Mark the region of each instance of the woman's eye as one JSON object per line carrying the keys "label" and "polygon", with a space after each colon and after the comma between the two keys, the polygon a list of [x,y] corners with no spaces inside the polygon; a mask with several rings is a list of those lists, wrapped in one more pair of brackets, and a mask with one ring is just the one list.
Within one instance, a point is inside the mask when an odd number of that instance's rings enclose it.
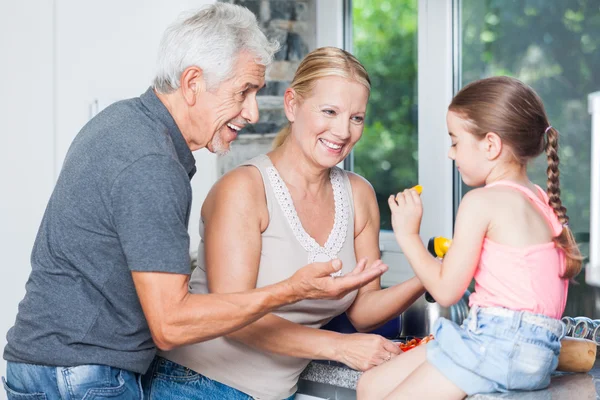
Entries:
{"label": "woman's eye", "polygon": [[453,143],[452,142],[451,147],[456,147],[457,143]]}
{"label": "woman's eye", "polygon": [[356,116],[352,118],[353,121],[357,123],[362,123],[364,121],[364,117],[358,116]]}
{"label": "woman's eye", "polygon": [[325,109],[324,111],[323,109],[323,113],[327,114],[325,115],[335,116],[336,114],[337,113],[333,110],[329,109]]}

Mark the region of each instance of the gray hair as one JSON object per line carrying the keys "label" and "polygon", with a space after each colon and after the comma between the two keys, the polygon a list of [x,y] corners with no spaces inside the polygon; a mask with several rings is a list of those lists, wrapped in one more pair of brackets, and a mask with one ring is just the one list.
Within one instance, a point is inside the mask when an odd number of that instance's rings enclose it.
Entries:
{"label": "gray hair", "polygon": [[165,94],[171,93],[179,88],[181,75],[189,66],[196,66],[202,69],[208,88],[212,89],[230,77],[235,63],[241,51],[247,51],[254,56],[257,63],[267,66],[272,62],[274,54],[279,48],[278,41],[269,41],[259,28],[255,15],[245,7],[227,3],[218,2],[202,8],[191,15],[184,16],[168,27],[164,34],[159,47],[157,71],[153,86],[157,92]]}

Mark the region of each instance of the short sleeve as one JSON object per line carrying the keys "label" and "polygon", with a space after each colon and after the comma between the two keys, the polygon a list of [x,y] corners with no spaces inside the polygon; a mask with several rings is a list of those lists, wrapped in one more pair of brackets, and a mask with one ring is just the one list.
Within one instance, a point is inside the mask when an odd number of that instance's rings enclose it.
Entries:
{"label": "short sleeve", "polygon": [[191,205],[192,194],[189,179],[183,167],[175,159],[162,155],[148,155],[139,159],[120,173],[113,183],[111,191],[111,202],[112,220],[119,238],[129,269],[133,271],[164,272],[190,274],[189,237],[187,229]]}

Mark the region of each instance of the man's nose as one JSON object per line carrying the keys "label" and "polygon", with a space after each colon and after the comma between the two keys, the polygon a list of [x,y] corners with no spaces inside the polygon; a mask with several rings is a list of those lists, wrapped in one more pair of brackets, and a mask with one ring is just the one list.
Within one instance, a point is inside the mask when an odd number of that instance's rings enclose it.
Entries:
{"label": "man's nose", "polygon": [[250,123],[254,123],[258,122],[259,118],[259,112],[257,100],[255,96],[250,96],[252,97],[247,98],[242,111],[241,116]]}

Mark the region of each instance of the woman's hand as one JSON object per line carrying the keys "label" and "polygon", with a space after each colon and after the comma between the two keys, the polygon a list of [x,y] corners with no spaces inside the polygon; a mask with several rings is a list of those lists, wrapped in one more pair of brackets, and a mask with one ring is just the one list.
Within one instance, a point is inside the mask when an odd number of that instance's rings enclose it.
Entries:
{"label": "woman's hand", "polygon": [[370,334],[354,333],[356,334],[343,334],[338,342],[339,344],[336,350],[336,360],[345,364],[351,368],[361,371],[365,371],[375,366],[382,364],[401,352],[400,347],[393,342],[378,335]]}
{"label": "woman's hand", "polygon": [[407,189],[395,195],[390,195],[388,202],[392,215],[391,221],[396,238],[400,244],[404,237],[416,234],[418,236],[423,212],[423,209],[420,197],[417,191],[413,189]]}

